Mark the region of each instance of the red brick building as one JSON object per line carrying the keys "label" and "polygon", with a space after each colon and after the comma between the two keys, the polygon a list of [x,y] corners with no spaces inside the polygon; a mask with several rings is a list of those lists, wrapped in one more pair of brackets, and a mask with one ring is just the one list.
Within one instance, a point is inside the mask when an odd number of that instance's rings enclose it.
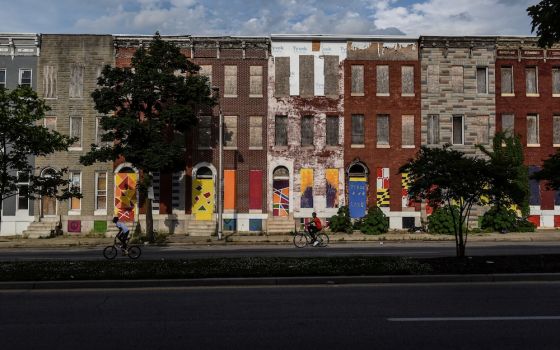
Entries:
{"label": "red brick building", "polygon": [[346,128],[344,134],[344,161],[346,172],[347,201],[352,217],[361,217],[367,212],[367,208],[377,205],[390,217],[390,228],[397,229],[419,224],[420,211],[407,198],[406,177],[398,173],[399,168],[417,152],[421,142],[420,131],[421,98],[420,93],[420,70],[417,40],[410,38],[400,38],[382,39],[372,38],[365,41],[355,42],[349,41],[346,61],[344,67],[344,116]]}
{"label": "red brick building", "polygon": [[[544,50],[538,47],[536,38],[498,37],[497,44],[496,73],[496,101],[497,131],[512,132],[520,136],[524,148],[525,164],[529,166],[530,173],[537,171],[542,165],[542,161],[557,151],[560,146],[560,47]],[[530,186],[530,220],[539,227],[548,228],[560,226],[560,202],[557,198],[555,191],[546,191],[545,184],[531,181]]]}

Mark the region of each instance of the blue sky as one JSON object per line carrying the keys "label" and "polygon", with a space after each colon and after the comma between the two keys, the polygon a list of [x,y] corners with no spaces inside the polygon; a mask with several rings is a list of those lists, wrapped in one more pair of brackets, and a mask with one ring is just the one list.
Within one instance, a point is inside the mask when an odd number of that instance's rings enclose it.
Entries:
{"label": "blue sky", "polygon": [[288,0],[80,0],[3,0],[9,3],[0,10],[0,32],[74,33],[153,34],[157,29],[163,34],[221,35],[267,35],[273,33],[342,34],[404,34],[413,36],[420,35],[530,35],[530,21],[526,13],[526,7],[539,2],[536,0]]}

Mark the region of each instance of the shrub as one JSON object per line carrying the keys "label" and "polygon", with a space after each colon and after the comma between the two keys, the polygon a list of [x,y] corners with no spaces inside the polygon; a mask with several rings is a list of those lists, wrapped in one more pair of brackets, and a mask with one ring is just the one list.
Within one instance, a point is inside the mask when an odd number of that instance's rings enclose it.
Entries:
{"label": "shrub", "polygon": [[338,209],[337,215],[332,216],[329,220],[329,227],[332,232],[341,232],[352,233],[353,227],[349,214],[349,210],[347,206],[343,206]]}
{"label": "shrub", "polygon": [[525,218],[519,218],[514,210],[500,206],[494,206],[484,214],[481,221],[481,225],[483,229],[491,229],[492,231],[505,232],[534,232],[536,228],[534,224],[530,222]]}
{"label": "shrub", "polygon": [[440,208],[435,209],[433,213],[428,217],[428,227],[430,233],[443,234],[454,234],[454,225],[453,218],[451,214],[452,209],[457,221],[459,217],[459,208],[453,205],[451,210],[449,206],[445,206]]}
{"label": "shrub", "polygon": [[374,235],[382,234],[387,232],[389,227],[389,220],[379,207],[373,207],[368,210],[367,214],[363,219],[362,217],[360,228],[361,232],[365,234]]}

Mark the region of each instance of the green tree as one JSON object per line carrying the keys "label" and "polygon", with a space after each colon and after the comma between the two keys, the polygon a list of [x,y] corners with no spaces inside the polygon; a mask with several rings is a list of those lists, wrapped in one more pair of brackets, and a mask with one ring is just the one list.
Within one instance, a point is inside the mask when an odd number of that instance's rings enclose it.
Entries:
{"label": "green tree", "polygon": [[532,20],[532,31],[536,31],[536,33],[539,37],[539,46],[546,48],[546,47],[550,47],[556,42],[560,42],[560,2],[557,0],[543,0],[535,5],[528,7],[527,11]]}
{"label": "green tree", "polygon": [[90,165],[96,162],[115,161],[124,159],[140,171],[140,179],[138,187],[141,202],[146,208],[147,240],[154,241],[152,210],[152,202],[147,194],[151,184],[153,172],[160,171],[165,172],[185,169],[186,155],[186,133],[196,124],[199,111],[212,107],[215,103],[206,78],[196,74],[200,68],[186,58],[174,43],[163,40],[157,32],[147,48],[141,46],[134,54],[130,68],[105,67],[98,81],[99,88],[92,93],[96,108],[103,116],[100,122],[101,126],[106,132],[101,139],[109,145],[92,145],[90,151],[79,159],[83,165]]}
{"label": "green tree", "polygon": [[485,204],[483,200],[489,193],[488,189],[491,183],[489,168],[486,160],[468,156],[457,150],[452,149],[451,145],[447,144],[440,148],[431,148],[424,146],[420,149],[415,159],[410,160],[399,169],[400,173],[409,173],[410,181],[409,196],[418,201],[427,201],[429,205],[435,208],[446,205],[450,207],[456,204],[458,211],[450,211],[453,221],[454,233],[456,245],[456,255],[464,258],[468,235],[468,230],[464,229],[469,218],[473,206]]}
{"label": "green tree", "polygon": [[549,156],[549,158],[544,161],[541,169],[530,176],[530,178],[540,181],[547,181],[546,185],[547,189],[552,190],[560,190],[560,152],[557,151],[555,154]]}
{"label": "green tree", "polygon": [[[62,201],[72,197],[82,197],[77,189],[72,187],[66,173],[67,169],[54,170],[46,177],[36,173],[30,162],[30,157],[37,157],[46,156],[58,151],[66,151],[75,139],[47,129],[40,124],[49,108],[30,87],[21,87],[11,90],[0,87],[0,203],[9,198],[18,194],[29,199],[38,199],[43,196],[50,196]],[[28,183],[23,186],[17,184]]]}

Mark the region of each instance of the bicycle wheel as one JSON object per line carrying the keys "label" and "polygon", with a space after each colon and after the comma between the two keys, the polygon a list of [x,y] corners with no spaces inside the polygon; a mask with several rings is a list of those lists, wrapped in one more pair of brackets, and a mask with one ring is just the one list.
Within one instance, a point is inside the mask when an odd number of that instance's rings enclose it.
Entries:
{"label": "bicycle wheel", "polygon": [[318,233],[317,236],[319,242],[318,246],[322,247],[326,247],[328,245],[329,241],[329,237],[327,234],[323,233]]}
{"label": "bicycle wheel", "polygon": [[307,238],[304,234],[300,233],[298,233],[294,236],[293,241],[294,245],[299,248],[301,248],[305,247],[308,243]]}
{"label": "bicycle wheel", "polygon": [[141,253],[141,250],[139,246],[130,246],[128,249],[128,257],[132,259],[136,259],[140,257]]}
{"label": "bicycle wheel", "polygon": [[110,260],[114,259],[117,255],[117,250],[115,246],[114,245],[110,246],[104,247],[103,254],[105,258]]}

